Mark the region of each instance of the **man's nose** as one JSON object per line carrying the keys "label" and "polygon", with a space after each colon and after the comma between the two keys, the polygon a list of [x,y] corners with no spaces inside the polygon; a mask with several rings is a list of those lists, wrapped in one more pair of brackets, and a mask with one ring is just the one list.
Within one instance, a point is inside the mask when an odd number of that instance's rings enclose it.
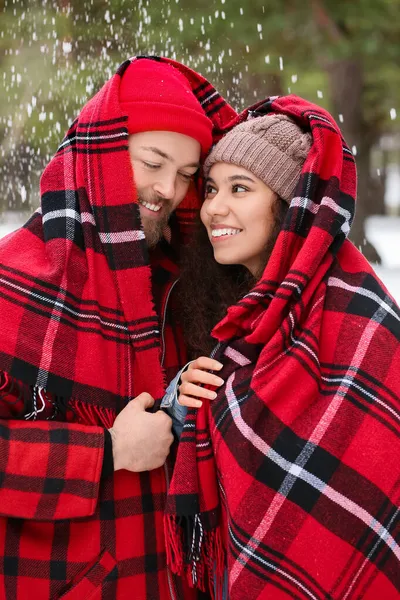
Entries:
{"label": "man's nose", "polygon": [[160,196],[166,199],[173,199],[175,195],[175,176],[171,175],[163,175],[153,186],[154,191]]}

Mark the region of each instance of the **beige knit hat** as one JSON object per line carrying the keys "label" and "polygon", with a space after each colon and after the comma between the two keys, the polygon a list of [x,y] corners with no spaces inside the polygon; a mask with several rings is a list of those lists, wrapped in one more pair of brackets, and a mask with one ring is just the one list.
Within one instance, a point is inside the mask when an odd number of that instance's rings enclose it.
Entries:
{"label": "beige knit hat", "polygon": [[232,163],[248,170],[261,180],[283,199],[289,203],[292,199],[305,161],[312,144],[312,137],[310,133],[305,133],[287,115],[271,114],[265,116],[253,118],[238,125],[222,138],[211,151],[204,164],[204,172],[206,178],[212,166],[218,162]]}

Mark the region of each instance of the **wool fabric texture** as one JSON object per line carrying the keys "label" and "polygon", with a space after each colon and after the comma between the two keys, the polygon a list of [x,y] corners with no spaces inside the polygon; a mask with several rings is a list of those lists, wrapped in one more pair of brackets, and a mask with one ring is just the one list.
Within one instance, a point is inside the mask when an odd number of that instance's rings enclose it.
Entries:
{"label": "wool fabric texture", "polygon": [[186,573],[192,585],[214,592],[214,579],[219,599],[225,569],[227,574],[229,600],[311,600],[400,600],[400,309],[360,252],[347,239],[355,209],[356,173],[355,160],[330,113],[294,95],[271,99],[251,109],[258,114],[287,115],[314,139],[304,163],[299,184],[263,275],[252,290],[233,307],[211,333],[216,345],[212,357],[224,364],[218,375],[226,383],[217,390],[217,399],[187,413],[167,502],[166,528],[169,563],[175,572]]}
{"label": "wool fabric texture", "polygon": [[[193,597],[193,592],[183,589],[179,580],[167,572],[163,520],[169,466],[140,474],[121,470],[109,475],[102,474],[106,429],[111,427],[117,414],[141,392],[148,391],[158,401],[163,395],[168,374],[180,367],[185,359],[184,347],[178,340],[179,329],[172,329],[167,302],[178,274],[173,251],[189,233],[200,204],[199,190],[193,184],[173,217],[171,244],[163,244],[149,254],[141,222],[128,146],[127,118],[119,104],[120,79],[132,63],[127,60],[80,112],[41,177],[41,206],[22,228],[0,240],[0,483],[0,597],[17,600],[34,597],[42,600],[87,598],[148,600]],[[183,72],[197,100],[207,102],[207,113],[220,134],[236,114],[203,77],[174,61],[159,59],[161,66],[170,64]]]}
{"label": "wool fabric texture", "polygon": [[184,134],[195,139],[200,143],[203,155],[209,151],[212,141],[212,132],[213,124],[211,119],[207,117],[198,99],[194,94],[188,80],[183,73],[171,65],[144,58],[133,62],[125,72],[122,79],[120,91],[121,110],[128,115],[128,130],[130,134],[148,131],[171,131]]}
{"label": "wool fabric texture", "polygon": [[252,118],[240,124],[224,137],[211,151],[205,162],[204,170],[207,177],[213,164],[220,162],[229,163],[244,167],[255,175],[283,199],[290,203],[301,174],[302,168],[311,146],[312,140],[311,135],[305,132],[291,119],[287,115],[276,114]]}

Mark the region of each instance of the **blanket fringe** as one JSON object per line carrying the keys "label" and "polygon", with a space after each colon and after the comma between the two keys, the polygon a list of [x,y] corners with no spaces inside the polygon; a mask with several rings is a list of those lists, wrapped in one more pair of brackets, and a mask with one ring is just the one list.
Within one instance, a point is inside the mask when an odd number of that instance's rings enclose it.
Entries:
{"label": "blanket fringe", "polygon": [[99,425],[108,429],[111,428],[114,422],[116,415],[115,411],[112,409],[107,409],[94,405],[89,404],[75,399],[70,399],[69,404],[70,409],[75,413],[76,421],[88,425]]}
{"label": "blanket fringe", "polygon": [[0,371],[0,399],[3,403],[0,407],[0,418],[13,418],[29,420],[60,420],[70,422],[76,422],[86,425],[102,426],[108,429],[113,425],[117,413],[112,409],[86,403],[76,399],[68,399],[58,395],[51,394],[43,387],[30,385],[14,378],[5,371]]}
{"label": "blanket fringe", "polygon": [[174,515],[165,515],[165,532],[167,556],[167,560],[171,569],[175,574],[186,577],[190,587],[197,588],[203,592],[209,591],[212,600],[222,600],[225,563],[225,554],[220,525],[211,530],[205,530],[202,523],[200,514],[193,517],[184,517],[178,518]]}

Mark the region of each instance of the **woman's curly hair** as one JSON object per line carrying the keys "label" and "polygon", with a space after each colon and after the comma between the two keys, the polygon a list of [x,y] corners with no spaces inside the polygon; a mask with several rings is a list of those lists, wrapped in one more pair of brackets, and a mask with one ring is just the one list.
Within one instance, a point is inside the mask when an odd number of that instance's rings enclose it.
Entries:
{"label": "woman's curly hair", "polygon": [[193,238],[183,254],[179,287],[179,309],[186,345],[191,359],[201,355],[209,355],[216,343],[210,334],[213,328],[224,316],[228,308],[250,291],[262,274],[270,256],[288,209],[288,204],[278,197],[271,208],[274,218],[274,227],[266,244],[263,264],[257,276],[252,275],[247,268],[241,265],[221,265],[216,262],[206,229],[198,218]]}

